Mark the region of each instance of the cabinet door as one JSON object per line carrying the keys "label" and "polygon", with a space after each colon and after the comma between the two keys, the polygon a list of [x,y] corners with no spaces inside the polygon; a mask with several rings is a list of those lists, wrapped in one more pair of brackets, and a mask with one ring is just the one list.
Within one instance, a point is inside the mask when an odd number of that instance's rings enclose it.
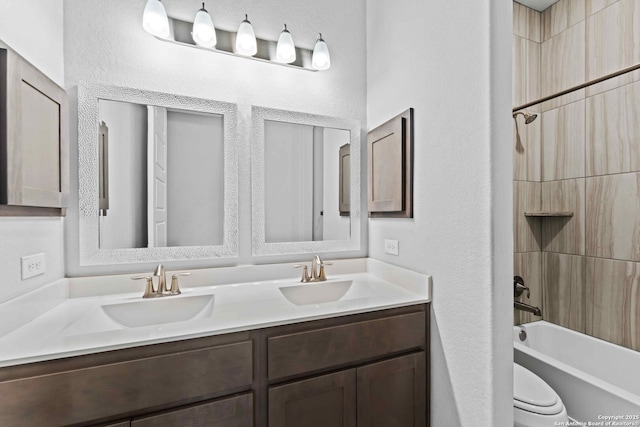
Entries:
{"label": "cabinet door", "polygon": [[365,366],[357,370],[358,395],[357,402],[358,427],[423,427],[427,425],[426,360],[424,352],[413,354]]}
{"label": "cabinet door", "polygon": [[413,109],[409,109],[368,133],[368,208],[370,217],[389,217],[412,218],[413,214],[412,208],[413,126]]}
{"label": "cabinet door", "polygon": [[253,427],[253,396],[251,393],[238,396],[195,405],[188,407],[134,419],[131,423],[131,427],[245,427]]}
{"label": "cabinet door", "polygon": [[0,91],[6,127],[0,134],[0,145],[2,165],[2,182],[0,193],[0,202],[7,205],[59,208],[66,206],[68,190],[68,112],[66,92],[31,64],[9,49],[0,49],[0,63],[4,80]]}
{"label": "cabinet door", "polygon": [[352,369],[306,380],[269,388],[269,427],[356,427],[356,371]]}

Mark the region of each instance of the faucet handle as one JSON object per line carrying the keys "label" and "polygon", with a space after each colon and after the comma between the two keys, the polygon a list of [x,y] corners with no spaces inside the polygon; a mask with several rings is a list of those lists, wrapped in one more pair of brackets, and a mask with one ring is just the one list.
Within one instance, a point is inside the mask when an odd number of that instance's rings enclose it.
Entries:
{"label": "faucet handle", "polygon": [[318,281],[326,281],[327,279],[325,269],[325,265],[334,265],[332,264],[334,263],[330,262],[321,261],[319,270]]}
{"label": "faucet handle", "polygon": [[192,274],[189,272],[180,272],[172,275],[171,287],[170,288],[169,293],[172,295],[177,295],[181,294],[180,288],[179,286],[178,277],[183,276],[189,276]]}
{"label": "faucet handle", "polygon": [[301,282],[306,283],[311,281],[311,277],[309,276],[308,267],[306,264],[297,264],[292,267],[297,268],[301,268],[303,269],[302,273]]}
{"label": "faucet handle", "polygon": [[154,297],[158,295],[154,290],[153,285],[153,280],[151,276],[141,275],[143,276],[133,276],[132,275],[131,280],[142,280],[142,279],[146,280],[146,284],[145,289],[143,296],[143,298],[149,298]]}
{"label": "faucet handle", "polygon": [[514,295],[516,298],[521,296],[524,291],[527,291],[527,298],[530,298],[530,291],[529,287],[526,286],[522,277],[520,276],[514,276]]}

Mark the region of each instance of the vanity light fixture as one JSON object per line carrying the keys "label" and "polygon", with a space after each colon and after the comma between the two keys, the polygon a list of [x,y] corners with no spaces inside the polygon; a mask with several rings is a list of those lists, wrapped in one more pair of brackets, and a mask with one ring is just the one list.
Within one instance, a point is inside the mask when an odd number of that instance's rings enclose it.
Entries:
{"label": "vanity light fixture", "polygon": [[196,13],[193,25],[192,36],[194,41],[197,45],[211,48],[215,46],[217,42],[216,33],[211,16],[205,8],[205,3],[202,3],[202,8]]}
{"label": "vanity light fixture", "polygon": [[318,35],[314,48],[296,47],[292,36],[285,23],[277,41],[257,38],[253,27],[246,13],[236,32],[216,29],[211,16],[206,9],[205,2],[196,13],[193,21],[187,21],[167,15],[164,4],[159,0],[145,0],[146,4],[143,16],[143,29],[161,41],[188,47],[206,50],[213,52],[295,68],[311,71],[328,70],[331,65],[329,50],[321,34]]}
{"label": "vanity light fixture", "polygon": [[296,50],[294,42],[291,34],[288,30],[286,24],[284,24],[284,27],[280,35],[277,43],[276,54],[276,61],[283,63],[290,63],[295,62],[296,58]]}
{"label": "vanity light fixture", "polygon": [[162,38],[168,38],[170,35],[170,29],[168,17],[164,6],[160,0],[148,0],[145,7],[143,15],[143,28],[152,35]]}
{"label": "vanity light fixture", "polygon": [[248,15],[245,14],[245,19],[241,23],[238,29],[236,37],[236,53],[246,56],[254,56],[257,52],[257,42],[255,34],[253,27],[251,23],[248,19]]}
{"label": "vanity light fixture", "polygon": [[327,44],[322,37],[320,32],[313,50],[312,61],[312,67],[317,70],[326,70],[330,68],[331,64],[330,56]]}

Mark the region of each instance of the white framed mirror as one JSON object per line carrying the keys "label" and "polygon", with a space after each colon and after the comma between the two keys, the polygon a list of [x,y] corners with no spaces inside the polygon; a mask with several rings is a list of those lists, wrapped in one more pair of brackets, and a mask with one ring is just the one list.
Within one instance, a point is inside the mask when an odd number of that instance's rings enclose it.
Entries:
{"label": "white framed mirror", "polygon": [[100,265],[238,257],[238,154],[237,105],[229,103],[142,90],[81,82],[78,87],[79,211],[80,265]]}
{"label": "white framed mirror", "polygon": [[252,253],[257,256],[348,251],[360,249],[360,174],[360,124],[356,120],[332,117],[252,106],[251,172],[252,192]]}

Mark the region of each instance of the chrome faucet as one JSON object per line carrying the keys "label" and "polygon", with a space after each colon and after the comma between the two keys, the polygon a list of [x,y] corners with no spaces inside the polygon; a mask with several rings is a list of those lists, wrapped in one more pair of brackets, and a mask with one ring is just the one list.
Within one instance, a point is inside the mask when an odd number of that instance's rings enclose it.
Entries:
{"label": "chrome faucet", "polygon": [[[183,276],[187,276],[191,274],[190,272],[180,272],[172,275],[171,288],[167,290],[166,279],[166,273],[163,265],[159,264],[155,270],[153,276],[145,275],[131,277],[132,280],[140,280],[142,279],[146,280],[146,284],[143,298],[150,298],[177,295],[181,293],[178,281],[178,277]],[[157,286],[154,290],[153,281],[153,277],[158,277]]]}

